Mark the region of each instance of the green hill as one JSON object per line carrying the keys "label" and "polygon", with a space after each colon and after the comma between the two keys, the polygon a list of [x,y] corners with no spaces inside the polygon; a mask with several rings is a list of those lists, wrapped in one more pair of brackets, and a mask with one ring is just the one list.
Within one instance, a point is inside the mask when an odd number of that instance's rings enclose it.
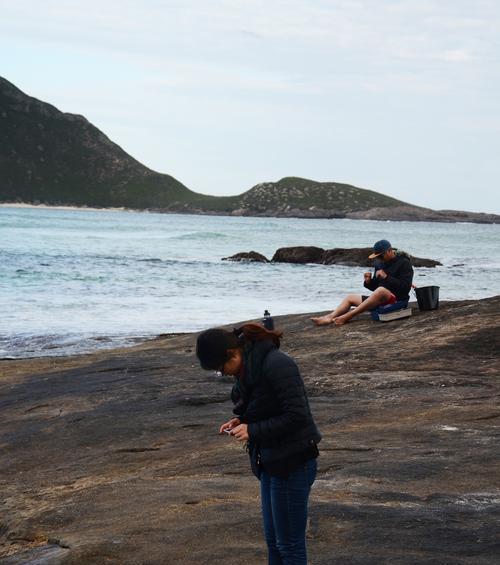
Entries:
{"label": "green hill", "polygon": [[161,174],[149,169],[134,159],[82,116],[61,112],[53,106],[28,96],[0,76],[0,201],[20,202],[105,207],[126,207],[140,209],[152,208],[170,210],[178,210],[198,204],[223,210],[233,208],[233,200],[196,194],[170,175]]}
{"label": "green hill", "polygon": [[305,212],[310,215],[342,215],[347,212],[366,210],[374,207],[402,204],[396,200],[375,192],[337,183],[324,183],[289,177],[278,182],[260,184],[239,196],[217,197],[195,193],[171,176],[153,171],[138,162],[82,116],[63,112],[49,104],[28,96],[8,81],[0,77],[0,201],[102,207],[122,207],[171,211],[194,211],[245,214],[267,214],[276,215]]}
{"label": "green hill", "polygon": [[348,212],[369,210],[376,207],[380,208],[407,205],[400,201],[376,192],[355,187],[351,185],[331,182],[321,182],[295,177],[286,177],[275,183],[269,182],[259,184],[240,196],[240,208],[258,213],[266,213],[272,209],[278,214],[292,214],[298,212],[308,212],[312,215],[344,216]]}
{"label": "green hill", "polygon": [[334,182],[318,182],[301,178],[287,177],[278,181],[259,184],[238,196],[218,197],[193,192],[172,176],[155,172],[138,162],[82,116],[63,112],[51,105],[27,95],[0,76],[0,202],[5,202],[98,207],[120,207],[161,211],[226,214],[256,216],[319,217],[343,217],[368,219],[500,222],[499,216],[448,211],[438,212],[410,205],[380,193]]}

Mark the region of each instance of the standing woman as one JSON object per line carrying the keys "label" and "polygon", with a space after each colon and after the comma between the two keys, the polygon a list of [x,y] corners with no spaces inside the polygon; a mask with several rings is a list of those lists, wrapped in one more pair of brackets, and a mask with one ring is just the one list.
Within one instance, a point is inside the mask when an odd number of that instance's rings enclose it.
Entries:
{"label": "standing woman", "polygon": [[321,436],[313,420],[303,382],[296,363],[287,355],[279,350],[281,333],[268,330],[258,324],[246,324],[232,332],[218,328],[210,329],[200,334],[197,341],[197,356],[203,369],[217,371],[225,375],[233,375],[235,380],[231,395],[234,405],[234,417],[220,427],[219,433],[228,433],[241,443],[246,441],[253,473],[260,479],[262,510],[265,536],[269,554],[269,565],[303,565],[307,563],[305,534],[307,519],[307,507],[310,490],[316,475],[318,447]]}

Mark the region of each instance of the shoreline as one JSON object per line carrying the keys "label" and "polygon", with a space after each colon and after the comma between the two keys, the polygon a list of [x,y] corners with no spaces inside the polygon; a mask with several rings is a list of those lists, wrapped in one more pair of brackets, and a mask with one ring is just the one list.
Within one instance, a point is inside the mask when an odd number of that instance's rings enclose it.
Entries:
{"label": "shoreline", "polygon": [[0,203],[0,208],[9,208],[32,209],[53,209],[58,210],[83,211],[100,211],[123,212],[130,212],[141,211],[137,210],[129,209],[124,207],[108,208],[101,208],[82,206],[58,205],[37,204],[23,203]]}
{"label": "shoreline", "polygon": [[[104,354],[116,351],[124,351],[140,347],[145,344],[158,342],[166,338],[191,335],[195,336],[201,331],[213,326],[208,325],[199,330],[178,331],[174,330],[157,334],[116,336],[108,335],[97,335],[76,341],[72,345],[84,344],[89,340],[95,341],[95,347],[90,347],[86,350],[71,352],[64,352],[65,347],[52,346],[47,348],[47,354],[14,357],[4,356],[0,358],[0,362],[29,360],[60,359],[79,358],[100,353]],[[500,297],[500,295],[493,295],[488,297],[457,300],[440,300],[440,307],[446,307],[458,304],[466,305]],[[324,310],[315,312],[297,312],[273,316],[275,322],[279,326],[280,320],[298,316],[307,318],[324,314],[331,310]],[[261,318],[216,325],[216,327],[223,327],[232,328],[247,322],[260,322]],[[419,312],[416,300],[410,300],[409,305],[415,313]],[[363,313],[358,317],[362,320],[370,320],[369,313]],[[57,353],[58,348],[63,352]],[[315,326],[311,325],[311,331]],[[65,348],[70,349],[71,345]]]}
{"label": "shoreline", "polygon": [[[302,213],[244,213],[234,212],[204,211],[194,208],[182,210],[154,209],[139,209],[123,207],[102,207],[38,204],[5,202],[0,204],[0,208],[40,209],[55,210],[105,212],[130,212],[152,214],[168,214],[202,216],[211,216],[237,218],[263,218],[286,219],[323,220],[337,220],[386,222],[430,223],[496,225],[500,225],[500,215],[488,212],[467,212],[457,211],[455,216],[455,211],[433,211],[430,217],[415,218],[404,214],[400,217],[384,217],[380,218],[367,216],[363,218],[363,212],[348,213],[340,215],[333,214],[315,215],[306,212]],[[451,214],[448,218],[435,216],[441,214]],[[466,215],[472,216],[468,219]]]}
{"label": "shoreline", "polygon": [[[85,356],[102,353],[132,349],[151,342],[153,343],[166,338],[189,335],[193,336],[212,326],[209,324],[201,329],[182,331],[173,330],[156,334],[116,336],[100,334],[82,339],[73,343],[73,345],[83,344],[90,340],[95,342],[95,346],[83,351],[57,353],[58,348],[64,351],[65,347],[52,346],[47,348],[48,354],[13,357],[6,356],[0,357],[0,363],[4,361],[14,361],[48,359],[60,359]],[[499,298],[500,294],[479,298],[475,298],[456,300],[440,300],[440,307],[446,307],[461,304],[465,305],[479,303],[485,300]],[[279,326],[280,320],[295,316],[306,317],[318,316],[326,313],[331,310],[324,310],[315,312],[296,312],[273,316]],[[216,325],[218,327],[232,328],[249,321],[260,322],[260,318],[251,320],[239,321]],[[410,300],[409,305],[415,312],[419,312],[417,300]],[[365,320],[370,320],[369,314],[363,312],[358,319]],[[311,329],[315,328],[311,323]],[[66,346],[67,350],[72,346]],[[53,355],[49,351],[54,351]]]}

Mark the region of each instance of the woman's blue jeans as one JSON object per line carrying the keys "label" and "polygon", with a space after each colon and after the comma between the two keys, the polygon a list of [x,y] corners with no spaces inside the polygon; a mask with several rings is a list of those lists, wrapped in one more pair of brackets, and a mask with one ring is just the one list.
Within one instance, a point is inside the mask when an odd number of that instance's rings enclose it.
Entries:
{"label": "woman's blue jeans", "polygon": [[305,532],[306,534],[308,500],[311,487],[316,477],[317,465],[316,459],[310,459],[285,479],[269,475],[264,469],[260,477],[262,510],[265,536],[268,547],[269,556],[268,565],[305,565],[307,562]]}

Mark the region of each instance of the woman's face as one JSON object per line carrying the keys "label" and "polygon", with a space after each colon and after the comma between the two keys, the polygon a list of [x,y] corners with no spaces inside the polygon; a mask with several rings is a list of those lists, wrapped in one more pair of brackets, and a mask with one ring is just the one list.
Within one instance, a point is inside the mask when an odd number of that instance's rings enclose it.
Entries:
{"label": "woman's face", "polygon": [[243,359],[242,351],[238,348],[233,349],[227,349],[227,360],[221,368],[220,371],[223,375],[232,375],[234,376],[238,374],[241,368]]}

